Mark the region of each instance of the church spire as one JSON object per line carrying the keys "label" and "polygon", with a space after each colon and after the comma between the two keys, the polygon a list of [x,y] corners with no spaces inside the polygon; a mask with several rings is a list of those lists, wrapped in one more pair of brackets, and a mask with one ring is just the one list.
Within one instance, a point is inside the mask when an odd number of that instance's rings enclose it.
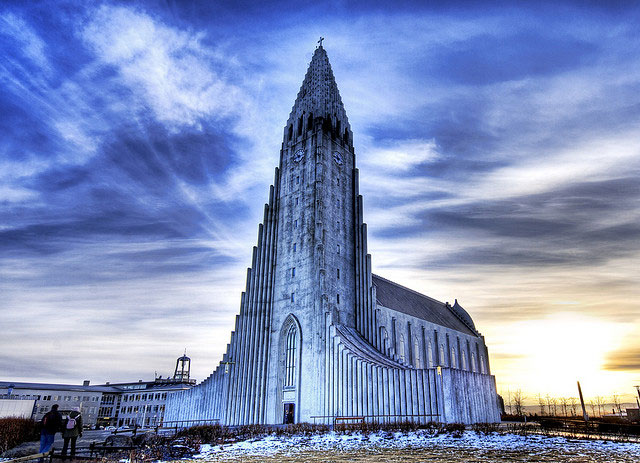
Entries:
{"label": "church spire", "polygon": [[289,135],[285,141],[291,141],[297,134],[298,136],[315,127],[317,123],[321,124],[323,129],[330,132],[347,143],[351,145],[352,136],[348,120],[331,67],[327,53],[321,43],[322,37],[315,50],[304,79],[294,104],[287,123]]}

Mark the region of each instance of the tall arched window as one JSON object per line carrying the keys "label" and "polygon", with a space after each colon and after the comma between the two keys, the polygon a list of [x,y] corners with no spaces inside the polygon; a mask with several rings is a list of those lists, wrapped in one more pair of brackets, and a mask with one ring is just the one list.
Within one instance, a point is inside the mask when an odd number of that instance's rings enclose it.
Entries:
{"label": "tall arched window", "polygon": [[382,342],[382,347],[385,354],[389,355],[389,340],[387,331],[385,327],[381,325],[380,330],[380,338]]}
{"label": "tall arched window", "polygon": [[485,365],[485,361],[484,356],[480,355],[480,364],[481,368],[480,372],[483,374],[487,373],[486,372]]}
{"label": "tall arched window", "polygon": [[467,370],[468,369],[467,364],[466,354],[464,350],[462,350],[462,356],[461,354],[462,360],[462,368],[463,370]]}
{"label": "tall arched window", "polygon": [[473,352],[471,355],[471,367],[473,372],[477,372],[477,368],[475,355]]}
{"label": "tall arched window", "polygon": [[433,359],[433,350],[431,341],[428,342],[427,351],[427,364],[428,368],[433,368],[434,364]]}
{"label": "tall arched window", "polygon": [[422,363],[419,346],[418,338],[414,336],[414,367],[417,369],[421,369],[423,368]]}
{"label": "tall arched window", "polygon": [[439,352],[440,352],[438,364],[442,366],[446,366],[445,354],[444,345],[440,343],[440,347]]}
{"label": "tall arched window", "polygon": [[400,338],[399,351],[399,358],[401,362],[405,362],[406,358],[406,348],[404,335],[401,334]]}
{"label": "tall arched window", "polygon": [[285,372],[285,381],[284,386],[295,386],[296,370],[296,363],[297,329],[292,323],[287,333],[286,342]]}
{"label": "tall arched window", "polygon": [[451,367],[453,368],[457,368],[457,365],[456,352],[454,347],[451,347]]}
{"label": "tall arched window", "polygon": [[305,115],[300,115],[299,120],[298,118],[297,133],[298,136],[302,135],[303,130],[304,116]]}

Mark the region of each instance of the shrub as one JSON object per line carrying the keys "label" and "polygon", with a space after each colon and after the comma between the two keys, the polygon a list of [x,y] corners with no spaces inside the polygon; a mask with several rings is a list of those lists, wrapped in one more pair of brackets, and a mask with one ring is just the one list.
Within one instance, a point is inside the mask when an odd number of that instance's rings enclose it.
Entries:
{"label": "shrub", "polygon": [[9,417],[7,418],[0,418],[0,453],[12,448],[24,442],[39,440],[39,427],[32,419],[13,417]]}
{"label": "shrub", "polygon": [[472,428],[477,434],[481,434],[486,435],[497,432],[499,429],[499,425],[496,423],[477,423],[472,426]]}
{"label": "shrub", "polygon": [[543,430],[559,429],[563,427],[564,425],[563,421],[554,419],[541,419],[540,421],[540,425]]}
{"label": "shrub", "polygon": [[219,425],[199,425],[180,430],[175,437],[180,438],[188,438],[195,439],[203,443],[216,443],[220,441],[224,441],[235,435],[230,429]]}
{"label": "shrub", "polygon": [[461,438],[465,430],[465,425],[461,423],[451,423],[446,425],[445,426],[444,431],[450,434],[451,434],[452,437],[457,438]]}

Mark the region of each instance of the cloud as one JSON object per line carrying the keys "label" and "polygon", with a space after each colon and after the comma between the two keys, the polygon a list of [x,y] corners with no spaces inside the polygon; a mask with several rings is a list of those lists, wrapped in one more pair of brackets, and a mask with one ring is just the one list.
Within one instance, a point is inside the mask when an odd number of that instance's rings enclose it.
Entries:
{"label": "cloud", "polygon": [[142,96],[144,104],[153,112],[155,118],[175,130],[184,125],[197,126],[202,119],[219,119],[234,115],[242,111],[245,97],[237,87],[224,81],[213,68],[222,57],[200,44],[204,34],[181,30],[166,25],[141,11],[130,8],[102,5],[91,16],[81,33],[82,38],[91,46],[97,57],[100,65],[115,68],[133,99]]}
{"label": "cloud", "polygon": [[603,368],[608,371],[621,372],[631,372],[635,374],[640,373],[640,345],[636,343],[637,338],[635,335],[626,337],[624,346],[608,354]]}
{"label": "cloud", "polygon": [[18,46],[23,56],[25,57],[33,64],[42,71],[50,72],[50,64],[47,55],[47,47],[45,43],[28,23],[22,18],[11,12],[5,12],[0,17],[0,34],[7,40],[14,41]]}
{"label": "cloud", "polygon": [[427,162],[433,162],[438,156],[434,140],[408,140],[397,141],[374,145],[370,142],[364,144],[367,152],[366,165],[372,169],[384,169],[388,175],[388,171],[406,171]]}

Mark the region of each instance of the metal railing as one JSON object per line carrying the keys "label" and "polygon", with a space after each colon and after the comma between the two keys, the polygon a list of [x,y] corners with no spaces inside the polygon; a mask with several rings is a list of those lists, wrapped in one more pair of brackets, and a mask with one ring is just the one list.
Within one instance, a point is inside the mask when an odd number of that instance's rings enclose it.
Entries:
{"label": "metal railing", "polygon": [[434,417],[439,417],[439,414],[379,414],[375,415],[327,415],[313,416],[309,417],[313,420],[314,425],[317,424],[317,420],[322,420],[321,423],[331,423],[335,427],[338,423],[345,424],[352,424],[356,423],[363,424],[367,423],[382,424],[405,422],[423,422],[425,423],[434,421]]}
{"label": "metal railing", "polygon": [[213,418],[211,419],[187,420],[165,421],[156,427],[156,433],[173,430],[174,434],[176,434],[182,429],[194,426],[203,425],[216,425],[220,424],[220,418]]}

